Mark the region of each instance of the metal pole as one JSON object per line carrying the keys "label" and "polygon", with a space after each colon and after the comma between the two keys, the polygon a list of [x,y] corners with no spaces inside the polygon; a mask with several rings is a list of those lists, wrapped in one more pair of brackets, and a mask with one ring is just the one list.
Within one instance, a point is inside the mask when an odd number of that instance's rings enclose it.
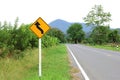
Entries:
{"label": "metal pole", "polygon": [[41,68],[41,61],[42,63],[41,59],[42,61],[41,56],[41,38],[39,38],[39,76],[40,78],[42,74],[40,73],[42,73]]}

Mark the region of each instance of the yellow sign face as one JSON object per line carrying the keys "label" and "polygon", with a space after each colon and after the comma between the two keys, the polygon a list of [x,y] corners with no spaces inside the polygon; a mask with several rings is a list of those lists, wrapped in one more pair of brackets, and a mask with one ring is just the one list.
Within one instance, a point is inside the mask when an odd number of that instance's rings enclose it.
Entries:
{"label": "yellow sign face", "polygon": [[40,17],[31,25],[30,29],[36,34],[38,38],[41,38],[50,28],[48,24]]}

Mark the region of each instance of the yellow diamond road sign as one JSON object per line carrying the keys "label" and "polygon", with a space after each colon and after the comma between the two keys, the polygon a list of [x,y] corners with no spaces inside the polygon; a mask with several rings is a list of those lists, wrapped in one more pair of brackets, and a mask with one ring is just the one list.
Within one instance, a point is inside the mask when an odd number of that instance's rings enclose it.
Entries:
{"label": "yellow diamond road sign", "polygon": [[41,38],[50,28],[48,24],[40,17],[31,25],[30,29],[36,34],[38,38]]}

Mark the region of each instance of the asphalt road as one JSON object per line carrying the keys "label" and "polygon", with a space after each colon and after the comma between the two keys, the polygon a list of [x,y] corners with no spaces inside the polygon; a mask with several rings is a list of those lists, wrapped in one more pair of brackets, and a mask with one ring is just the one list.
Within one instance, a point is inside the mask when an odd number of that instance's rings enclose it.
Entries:
{"label": "asphalt road", "polygon": [[67,46],[72,52],[76,58],[79,63],[82,67],[89,78],[91,80],[120,80],[120,52],[117,52],[106,50],[101,49],[93,48],[86,46],[78,44],[67,44]]}

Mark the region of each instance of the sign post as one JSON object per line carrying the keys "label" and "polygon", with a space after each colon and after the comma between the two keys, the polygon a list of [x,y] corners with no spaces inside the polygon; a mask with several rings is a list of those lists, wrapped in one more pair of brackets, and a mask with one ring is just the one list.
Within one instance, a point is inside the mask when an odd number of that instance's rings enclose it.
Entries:
{"label": "sign post", "polygon": [[34,32],[39,39],[38,41],[39,43],[38,47],[39,45],[39,77],[43,76],[42,75],[42,66],[41,65],[42,61],[41,52],[42,52],[41,45],[41,39],[44,34],[50,29],[49,25],[40,17],[30,26],[30,28],[33,32],[33,34]]}
{"label": "sign post", "polygon": [[41,65],[42,59],[41,55],[42,57],[41,52],[42,52],[41,49],[42,51],[41,46],[41,38],[39,38],[39,46],[38,44],[39,48],[39,76],[41,76],[42,71],[41,67],[42,68],[41,66],[43,65]]}

